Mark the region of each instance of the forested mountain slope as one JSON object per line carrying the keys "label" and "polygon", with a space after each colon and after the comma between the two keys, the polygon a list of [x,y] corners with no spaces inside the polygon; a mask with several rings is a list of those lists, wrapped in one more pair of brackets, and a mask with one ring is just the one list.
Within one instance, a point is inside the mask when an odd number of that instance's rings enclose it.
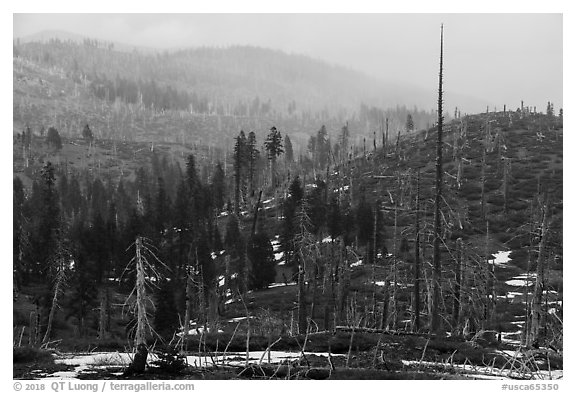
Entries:
{"label": "forested mountain slope", "polygon": [[261,136],[272,125],[293,136],[297,144],[304,146],[310,132],[325,124],[329,130],[339,129],[347,120],[359,133],[358,138],[372,136],[373,131],[378,131],[385,117],[389,119],[392,130],[404,132],[407,115],[411,114],[416,129],[421,129],[434,123],[434,115],[427,107],[433,93],[409,87],[383,83],[361,73],[299,55],[290,55],[279,51],[253,47],[201,48],[167,52],[157,52],[116,50],[115,44],[88,39],[55,39],[14,43],[14,112],[15,128],[21,130],[27,124],[33,127],[53,126],[68,136],[80,131],[84,121],[90,123],[97,134],[105,138],[146,140],[197,141],[201,144],[217,144],[220,137],[235,135],[239,129],[253,130]]}

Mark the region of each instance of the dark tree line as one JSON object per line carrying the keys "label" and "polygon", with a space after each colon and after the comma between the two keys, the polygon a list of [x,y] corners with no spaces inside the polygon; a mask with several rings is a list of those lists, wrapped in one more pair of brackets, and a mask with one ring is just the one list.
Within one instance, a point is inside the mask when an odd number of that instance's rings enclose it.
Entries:
{"label": "dark tree line", "polygon": [[[55,168],[49,161],[34,180],[31,189],[26,190],[19,177],[15,177],[13,186],[14,204],[14,279],[16,288],[41,285],[44,289],[36,301],[42,316],[40,326],[45,328],[56,274],[56,261],[60,261],[69,279],[65,292],[66,319],[74,318],[81,334],[87,334],[92,321],[101,325],[99,336],[105,336],[109,326],[109,313],[96,314],[95,309],[105,307],[111,288],[127,292],[134,284],[134,272],[125,270],[132,256],[127,250],[137,237],[145,238],[155,249],[155,254],[167,266],[156,264],[163,278],[155,295],[158,303],[157,328],[171,337],[188,307],[192,318],[205,323],[211,318],[207,310],[211,304],[222,304],[226,295],[219,286],[219,276],[224,274],[224,257],[230,256],[234,261],[227,280],[236,272],[238,286],[248,289],[261,288],[274,279],[273,254],[269,239],[263,231],[243,240],[235,215],[229,218],[225,234],[215,219],[227,201],[223,164],[217,163],[207,182],[202,182],[198,174],[194,155],[188,156],[184,170],[177,165],[154,155],[150,166],[138,168],[133,181],[97,177],[86,171],[69,173],[64,167]],[[193,303],[184,301],[187,284],[190,278],[196,283],[192,291]],[[243,276],[248,260],[252,267],[248,276]]]}

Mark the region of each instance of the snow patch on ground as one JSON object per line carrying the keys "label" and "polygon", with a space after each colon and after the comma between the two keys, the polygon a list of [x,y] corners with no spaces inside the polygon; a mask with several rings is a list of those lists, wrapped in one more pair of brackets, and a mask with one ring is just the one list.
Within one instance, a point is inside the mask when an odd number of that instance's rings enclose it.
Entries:
{"label": "snow patch on ground", "polygon": [[347,191],[349,189],[349,185],[346,185],[342,187],[334,190],[334,192],[340,192]]}
{"label": "snow patch on ground", "polygon": [[522,330],[518,330],[514,332],[502,332],[501,334],[501,338],[502,342],[516,345],[520,345],[521,343],[520,341],[522,333]]}
{"label": "snow patch on ground", "polygon": [[273,283],[269,285],[268,284],[268,289],[279,287],[288,286],[296,285],[298,283],[294,282],[290,282],[286,284],[284,283]]}
{"label": "snow patch on ground", "polygon": [[505,282],[507,285],[514,286],[530,286],[534,285],[534,281],[536,277],[535,273],[531,273],[527,274],[525,273],[517,276],[512,279]]}
{"label": "snow patch on ground", "polygon": [[520,287],[523,286],[531,286],[534,284],[531,282],[527,282],[524,280],[517,279],[513,279],[505,282],[507,285]]}
{"label": "snow patch on ground", "polygon": [[[71,354],[59,356],[55,360],[56,363],[75,366],[74,371],[62,371],[40,377],[43,379],[52,380],[71,379],[77,379],[80,373],[90,373],[92,369],[105,368],[111,366],[118,366],[127,367],[132,361],[133,357],[133,353],[112,352],[112,353]],[[224,356],[223,354],[211,354],[186,356],[188,364],[197,367],[211,367],[217,364],[242,365],[246,364],[246,353],[229,353]],[[249,353],[248,361],[253,364],[264,363],[279,363],[288,360],[295,360],[301,358],[301,353],[298,351],[291,352],[281,351],[270,351],[269,356],[267,351],[254,351]],[[314,355],[328,358],[328,353],[318,352],[306,352],[305,355]],[[155,354],[149,353],[147,360],[149,364],[159,359]],[[332,357],[346,356],[342,354],[332,354]],[[245,317],[233,318],[238,321],[245,319]],[[116,375],[121,375],[121,373],[116,373]]]}
{"label": "snow patch on ground", "polygon": [[[201,335],[205,333],[206,332],[210,332],[214,333],[214,329],[208,328],[207,329],[203,326],[199,326],[194,328],[193,328],[188,331],[188,335],[193,335],[191,336],[197,335]],[[177,332],[177,336],[181,337],[185,334],[183,332],[179,332],[178,334]],[[218,329],[217,332],[219,333],[223,333],[223,330]]]}
{"label": "snow patch on ground", "polygon": [[[58,380],[63,379],[77,379],[79,373],[89,372],[89,368],[104,368],[110,366],[118,366],[127,367],[132,361],[133,357],[133,353],[107,352],[102,353],[78,354],[65,355],[55,358],[55,363],[75,366],[74,371],[60,371],[47,375],[40,379],[45,379],[50,380],[54,379]],[[149,353],[149,362],[157,359],[155,355]]]}
{"label": "snow patch on ground", "polygon": [[[233,323],[237,323],[239,322],[247,319],[248,318],[244,316],[242,317],[236,317],[229,320],[226,322]],[[253,318],[252,316],[251,318]]]}
{"label": "snow patch on ground", "polygon": [[364,263],[363,262],[362,260],[357,260],[359,261],[350,264],[350,267],[355,267],[360,266]]}
{"label": "snow patch on ground", "polygon": [[[407,366],[416,366],[423,365],[437,368],[438,367],[444,367],[448,370],[456,369],[464,372],[468,375],[480,379],[506,380],[511,379],[523,379],[528,377],[528,375],[511,370],[510,368],[500,369],[496,367],[481,366],[477,366],[469,364],[460,364],[424,361],[410,361],[402,360],[402,363]],[[561,379],[563,376],[563,370],[545,371],[544,370],[531,375],[533,379]],[[506,351],[505,356],[513,357],[518,354],[513,351]]]}
{"label": "snow patch on ground", "polygon": [[492,260],[495,265],[501,267],[507,267],[509,261],[511,260],[509,256],[510,256],[511,251],[500,251],[495,254],[493,259]]}
{"label": "snow patch on ground", "polygon": [[[187,363],[196,367],[211,367],[218,364],[225,364],[235,366],[241,366],[246,364],[246,353],[229,353],[224,356],[223,354],[210,356],[187,356]],[[266,363],[270,360],[271,364],[277,364],[286,361],[290,361],[300,359],[302,353],[298,351],[291,352],[281,351],[251,351],[249,354],[248,362],[252,364]],[[328,353],[318,352],[305,352],[306,356],[314,355],[328,358]],[[344,354],[331,354],[332,357],[345,356]]]}

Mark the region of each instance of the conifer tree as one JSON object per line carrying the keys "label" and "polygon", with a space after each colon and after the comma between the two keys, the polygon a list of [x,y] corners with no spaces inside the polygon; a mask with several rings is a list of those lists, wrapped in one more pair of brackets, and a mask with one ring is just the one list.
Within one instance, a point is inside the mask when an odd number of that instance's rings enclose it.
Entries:
{"label": "conifer tree", "polygon": [[410,132],[414,130],[414,123],[412,115],[409,113],[407,114],[406,125],[406,129],[409,133]]}
{"label": "conifer tree", "polygon": [[248,179],[250,190],[251,196],[254,192],[255,186],[255,178],[256,166],[258,158],[260,153],[256,145],[256,138],[255,134],[252,130],[248,135],[246,143],[247,166],[248,174]]}
{"label": "conifer tree", "polygon": [[286,263],[291,264],[295,258],[295,248],[294,239],[297,230],[296,213],[297,209],[301,204],[304,197],[304,191],[301,185],[299,177],[296,177],[292,182],[289,187],[288,197],[285,199],[282,207],[284,219],[282,223],[280,238],[282,249]]}
{"label": "conifer tree", "polygon": [[88,124],[86,124],[83,129],[82,133],[82,137],[87,141],[91,143],[93,141],[94,137],[93,133]]}
{"label": "conifer tree", "polygon": [[27,279],[26,269],[24,265],[24,254],[28,248],[26,245],[28,236],[25,227],[26,218],[24,212],[25,197],[23,184],[19,177],[15,176],[13,180],[13,275],[14,291],[17,292],[19,285],[23,279]]}
{"label": "conifer tree", "polygon": [[213,202],[213,206],[219,211],[223,208],[226,198],[225,176],[222,164],[221,162],[218,162],[215,168],[212,176],[211,185],[211,193]]}
{"label": "conifer tree", "polygon": [[326,204],[324,200],[325,192],[327,187],[324,181],[320,180],[316,180],[316,186],[305,196],[307,211],[306,213],[310,221],[310,232],[315,235],[318,235],[326,220]]}
{"label": "conifer tree", "polygon": [[268,236],[263,232],[259,232],[254,235],[248,244],[247,251],[248,258],[251,262],[249,289],[256,290],[265,288],[274,281],[275,275],[275,262],[273,249]]}
{"label": "conifer tree", "polygon": [[195,229],[201,219],[205,218],[209,212],[207,212],[204,191],[200,179],[198,175],[194,156],[191,154],[187,156],[186,167],[186,180],[190,197],[190,212],[189,221],[191,225],[191,228]]}
{"label": "conifer tree", "polygon": [[341,160],[344,161],[347,159],[349,146],[349,142],[350,134],[348,126],[348,122],[342,127],[341,132],[339,138],[340,146],[340,150]]}
{"label": "conifer tree", "polygon": [[57,238],[60,227],[60,215],[59,200],[55,185],[55,179],[54,168],[50,161],[43,167],[41,175],[42,179],[40,206],[39,205],[38,229],[35,234],[35,256],[36,264],[34,272],[38,275],[46,272],[48,261],[54,257],[57,249]]}
{"label": "conifer tree", "polygon": [[159,177],[157,183],[157,189],[155,201],[154,216],[154,239],[160,239],[165,229],[167,228],[169,216],[165,214],[171,210],[170,201],[166,193],[166,191],[163,178]]}
{"label": "conifer tree", "polygon": [[285,155],[285,160],[288,165],[294,161],[294,157],[293,148],[291,140],[288,135],[285,135],[284,139]]}
{"label": "conifer tree", "polygon": [[174,289],[174,285],[169,280],[162,280],[159,285],[159,287],[155,297],[156,299],[156,305],[154,313],[154,329],[160,336],[166,339],[171,339],[174,333],[179,326],[178,312],[176,308],[173,289]]}
{"label": "conifer tree", "polygon": [[51,148],[57,151],[61,150],[62,148],[62,143],[61,138],[58,132],[55,127],[49,127],[46,139],[46,144]]}
{"label": "conifer tree", "polygon": [[236,215],[240,215],[240,210],[241,188],[243,183],[244,175],[244,171],[246,160],[246,148],[247,142],[246,137],[243,130],[241,130],[238,136],[235,138],[236,142],[234,147],[233,156],[234,178],[235,183],[234,196],[234,210]]}
{"label": "conifer tree", "polygon": [[240,284],[238,289],[245,287],[241,273],[245,270],[245,247],[244,238],[240,231],[238,219],[236,215],[232,213],[229,217],[226,227],[224,245],[226,252],[230,257],[231,269],[234,273],[238,273]]}
{"label": "conifer tree", "polygon": [[364,196],[362,195],[359,202],[358,206],[356,210],[356,225],[358,229],[357,235],[359,244],[365,247],[372,238],[373,232],[373,214],[371,205],[367,202]]}
{"label": "conifer tree", "polygon": [[342,232],[342,219],[340,209],[340,207],[338,203],[338,199],[336,195],[332,196],[328,210],[327,220],[328,232],[332,239],[333,240],[340,236]]}
{"label": "conifer tree", "polygon": [[173,212],[173,223],[176,233],[176,243],[177,253],[176,262],[174,263],[175,269],[175,277],[181,277],[185,275],[185,268],[188,263],[188,255],[191,241],[189,221],[190,211],[190,193],[186,181],[182,180],[179,185],[174,203]]}
{"label": "conifer tree", "polygon": [[282,137],[280,132],[273,126],[270,131],[264,144],[270,164],[271,180],[271,186],[274,187],[276,186],[276,161],[278,156],[284,152],[283,145]]}
{"label": "conifer tree", "polygon": [[315,150],[316,156],[315,158],[319,168],[323,170],[329,162],[330,147],[330,143],[327,132],[326,128],[323,124],[320,129],[317,133],[316,138]]}

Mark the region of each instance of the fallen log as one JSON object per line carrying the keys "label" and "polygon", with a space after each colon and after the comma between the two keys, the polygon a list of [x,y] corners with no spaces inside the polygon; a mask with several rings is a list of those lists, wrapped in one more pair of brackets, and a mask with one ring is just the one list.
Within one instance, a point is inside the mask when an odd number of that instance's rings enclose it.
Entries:
{"label": "fallen log", "polygon": [[411,336],[427,338],[438,338],[439,336],[435,334],[427,333],[420,333],[400,331],[392,330],[388,330],[372,328],[364,328],[362,327],[354,328],[346,326],[336,326],[336,331],[347,332],[351,333],[353,329],[357,333],[370,333],[391,335],[400,336]]}
{"label": "fallen log", "polygon": [[331,370],[326,368],[312,368],[308,369],[297,366],[287,365],[280,365],[275,367],[270,365],[250,365],[247,367],[236,367],[238,377],[251,378],[272,378],[283,379],[287,378],[294,379],[306,379],[321,380],[328,379],[331,374]]}

